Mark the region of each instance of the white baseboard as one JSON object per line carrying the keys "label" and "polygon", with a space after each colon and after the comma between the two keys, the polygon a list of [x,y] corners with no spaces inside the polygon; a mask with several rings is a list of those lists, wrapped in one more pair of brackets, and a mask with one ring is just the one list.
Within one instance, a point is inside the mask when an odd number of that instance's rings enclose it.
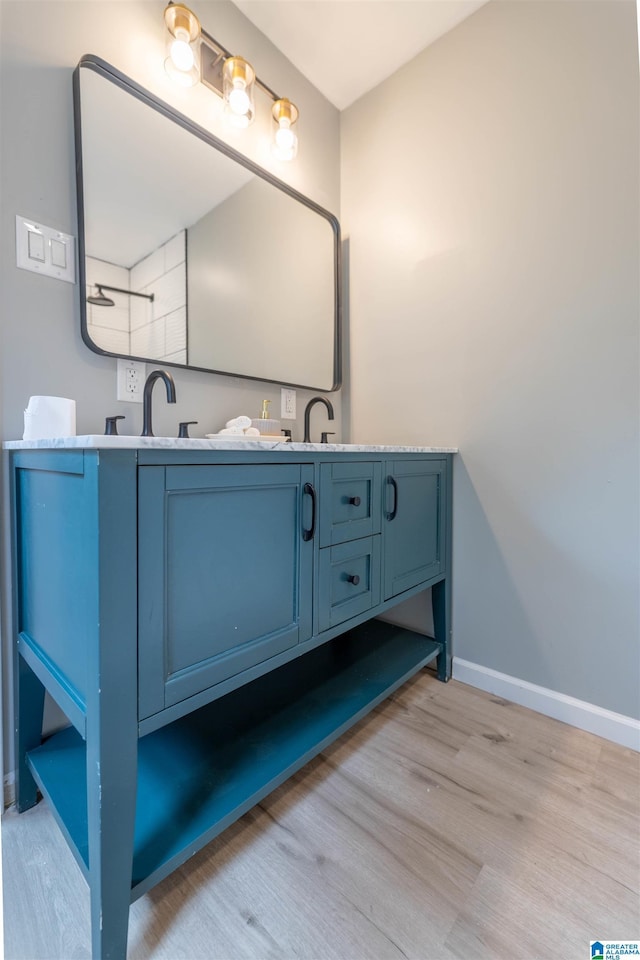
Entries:
{"label": "white baseboard", "polygon": [[493,694],[631,749],[640,751],[640,721],[635,719],[600,707],[459,658],[453,657],[453,675],[454,679]]}

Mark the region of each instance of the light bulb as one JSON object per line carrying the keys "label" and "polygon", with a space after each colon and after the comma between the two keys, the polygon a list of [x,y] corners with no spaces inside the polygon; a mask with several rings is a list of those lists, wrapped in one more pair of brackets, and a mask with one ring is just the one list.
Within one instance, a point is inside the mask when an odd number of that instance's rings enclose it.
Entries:
{"label": "light bulb", "polygon": [[249,113],[251,105],[251,101],[249,96],[246,91],[246,86],[243,80],[239,78],[235,78],[233,82],[233,89],[229,92],[227,100],[230,111],[235,115],[239,117],[243,117]]}
{"label": "light bulb", "polygon": [[255,79],[255,72],[252,66],[244,58],[237,56],[231,56],[224,61],[223,70],[223,86],[224,108],[229,123],[236,128],[245,128],[254,120],[253,86]]}
{"label": "light bulb", "polygon": [[295,133],[289,126],[281,125],[275,133],[275,142],[277,147],[284,152],[289,152],[294,148],[297,142],[297,138]]}
{"label": "light bulb", "polygon": [[171,45],[170,52],[170,56],[173,63],[177,70],[187,72],[191,70],[195,63],[195,58],[193,50],[188,42],[182,39],[175,39]]}
{"label": "light bulb", "polygon": [[272,109],[272,115],[276,125],[273,135],[272,152],[275,157],[282,161],[288,161],[294,159],[297,153],[298,145],[298,137],[293,125],[297,122],[299,114],[297,107],[286,98],[275,100]]}
{"label": "light bulb", "polygon": [[[177,25],[171,30],[167,45],[167,54],[165,62],[165,68],[168,75],[179,85],[185,87],[195,86],[199,79],[199,72],[197,60],[197,49],[194,45],[195,41],[193,35],[184,27]],[[174,10],[171,6],[168,10]]]}
{"label": "light bulb", "polygon": [[297,153],[298,139],[295,133],[291,130],[281,128],[276,132],[272,146],[272,153],[279,161],[289,161],[294,159]]}

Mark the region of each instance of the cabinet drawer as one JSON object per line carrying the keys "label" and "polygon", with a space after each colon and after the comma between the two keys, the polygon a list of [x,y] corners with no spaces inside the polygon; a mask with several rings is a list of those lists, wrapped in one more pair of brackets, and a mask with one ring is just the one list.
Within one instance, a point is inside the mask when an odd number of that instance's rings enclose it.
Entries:
{"label": "cabinet drawer", "polygon": [[321,547],[342,543],[379,533],[381,528],[380,505],[381,464],[368,462],[358,463],[341,463],[322,463],[320,473],[321,501],[319,534]]}
{"label": "cabinet drawer", "polygon": [[320,550],[319,555],[319,631],[326,630],[372,608],[380,602],[380,536],[374,536]]}

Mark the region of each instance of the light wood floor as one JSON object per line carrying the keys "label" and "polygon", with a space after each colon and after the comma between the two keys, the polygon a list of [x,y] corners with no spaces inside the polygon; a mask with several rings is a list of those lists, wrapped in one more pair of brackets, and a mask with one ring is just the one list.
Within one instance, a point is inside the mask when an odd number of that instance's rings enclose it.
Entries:
{"label": "light wood floor", "polygon": [[[272,960],[290,958],[309,960],[472,960],[524,960],[552,957],[589,960],[589,939],[629,939],[639,937],[640,759],[637,754],[459,683],[440,684],[425,671],[324,754],[131,908],[129,958],[164,960]],[[3,821],[6,960],[72,960],[89,957],[88,890],[44,802],[20,817],[10,811]]]}

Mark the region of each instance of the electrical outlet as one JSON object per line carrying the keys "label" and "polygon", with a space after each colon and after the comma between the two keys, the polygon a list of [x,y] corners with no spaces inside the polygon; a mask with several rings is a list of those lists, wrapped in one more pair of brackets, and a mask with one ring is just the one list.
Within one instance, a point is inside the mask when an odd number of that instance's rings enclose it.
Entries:
{"label": "electrical outlet", "polygon": [[285,388],[281,388],[281,419],[296,420],[296,391],[293,389]]}
{"label": "electrical outlet", "polygon": [[146,366],[143,362],[126,359],[118,359],[117,364],[117,401],[137,402],[141,403],[143,399],[143,391],[145,378]]}

